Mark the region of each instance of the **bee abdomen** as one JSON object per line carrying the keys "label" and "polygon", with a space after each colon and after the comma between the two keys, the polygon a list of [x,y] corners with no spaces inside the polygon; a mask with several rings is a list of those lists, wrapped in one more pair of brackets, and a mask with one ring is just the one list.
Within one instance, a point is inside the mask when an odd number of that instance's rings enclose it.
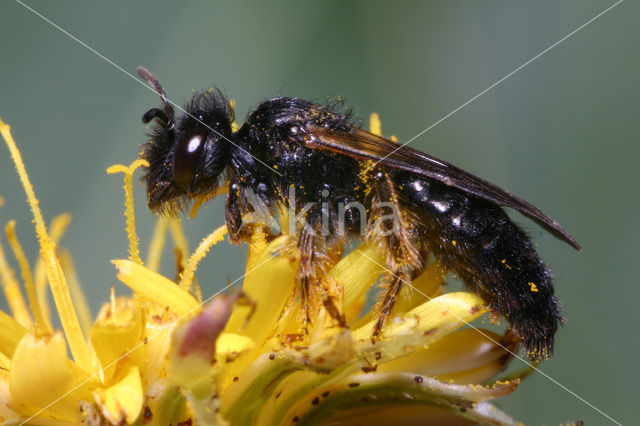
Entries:
{"label": "bee abdomen", "polygon": [[462,279],[467,286],[486,301],[491,311],[503,316],[508,320],[512,329],[522,340],[523,345],[534,360],[552,353],[555,332],[562,321],[559,304],[554,295],[551,273],[537,253],[531,240],[516,224],[512,222],[501,207],[435,181],[414,178],[402,184],[402,191],[408,202],[407,207],[417,210],[416,214],[422,219],[423,239],[428,249],[445,265]]}

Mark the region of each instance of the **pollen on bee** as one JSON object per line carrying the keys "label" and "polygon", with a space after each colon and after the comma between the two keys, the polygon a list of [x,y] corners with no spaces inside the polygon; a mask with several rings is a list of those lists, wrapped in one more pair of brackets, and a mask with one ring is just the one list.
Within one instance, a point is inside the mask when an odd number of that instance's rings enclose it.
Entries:
{"label": "pollen on bee", "polygon": [[535,283],[531,282],[528,282],[528,284],[530,287],[530,291],[533,292],[537,292],[539,291]]}

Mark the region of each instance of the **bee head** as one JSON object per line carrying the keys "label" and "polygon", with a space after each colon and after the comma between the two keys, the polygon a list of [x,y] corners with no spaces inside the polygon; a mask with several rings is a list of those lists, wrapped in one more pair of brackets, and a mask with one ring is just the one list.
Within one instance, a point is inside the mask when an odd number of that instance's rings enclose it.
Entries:
{"label": "bee head", "polygon": [[151,126],[150,139],[143,147],[142,157],[150,163],[143,178],[146,185],[149,206],[152,210],[173,213],[179,210],[183,210],[195,199],[213,195],[218,187],[220,176],[228,164],[230,151],[231,125],[233,118],[233,111],[227,99],[217,90],[211,90],[196,94],[187,103],[182,114],[176,118],[173,109],[160,85],[153,75],[140,66],[138,72],[156,91],[163,101],[164,109],[154,108],[145,113],[142,119],[144,123],[154,121]]}

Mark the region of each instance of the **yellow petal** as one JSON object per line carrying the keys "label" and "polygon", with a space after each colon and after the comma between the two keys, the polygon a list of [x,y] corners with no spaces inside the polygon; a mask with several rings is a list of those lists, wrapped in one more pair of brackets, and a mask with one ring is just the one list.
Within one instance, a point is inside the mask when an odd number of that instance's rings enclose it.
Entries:
{"label": "yellow petal", "polygon": [[[437,262],[433,262],[430,266],[411,282],[411,285],[404,285],[390,315],[390,318],[401,315],[426,301],[434,298],[441,294],[441,288],[447,273],[447,271]],[[351,326],[358,328],[377,318],[379,314],[377,310],[373,309],[359,319]],[[380,273],[384,272],[381,266],[374,265],[380,267]],[[365,260],[369,254],[365,254]]]}
{"label": "yellow petal", "polygon": [[473,329],[469,328],[447,335],[431,344],[426,348],[417,350],[407,356],[384,363],[378,365],[378,372],[404,371],[438,378],[445,381],[452,380],[456,383],[482,383],[495,375],[506,366],[511,357],[510,351],[516,350],[514,342],[502,336],[485,329]]}
{"label": "yellow petal", "polygon": [[394,307],[394,312],[399,313],[405,312],[423,303],[429,298],[434,298],[443,283],[447,273],[446,269],[438,262],[433,262],[430,266],[411,282],[411,286],[405,286],[401,289],[403,294],[399,299]]}
{"label": "yellow petal", "polygon": [[[144,408],[143,419],[144,424],[157,425],[193,425],[193,414],[187,405],[185,396],[179,387],[165,379],[157,382],[146,391],[147,400]],[[214,406],[215,400],[210,402],[209,406]]]}
{"label": "yellow petal", "polygon": [[140,374],[137,367],[133,365],[123,379],[109,388],[95,392],[95,397],[105,418],[113,424],[131,424],[136,421],[141,412],[144,400],[144,396]]}
{"label": "yellow petal", "polygon": [[77,275],[73,259],[69,251],[63,248],[59,250],[59,255],[61,266],[66,277],[73,302],[77,310],[80,325],[85,335],[88,335],[92,322],[92,317],[89,305],[85,295],[84,291]]}
{"label": "yellow petal", "polygon": [[255,424],[260,425],[273,425],[283,418],[291,405],[292,405],[303,395],[318,387],[318,385],[326,380],[327,376],[308,371],[297,371],[287,377],[277,386],[261,408],[256,419]]}
{"label": "yellow petal", "polygon": [[328,373],[333,370],[353,359],[355,354],[350,334],[347,329],[337,334],[325,338],[315,343],[308,348],[300,348],[262,354],[237,376],[229,386],[220,394],[221,414],[233,424],[254,424],[260,410],[273,393],[276,387],[290,375],[302,370],[310,370],[316,372]]}
{"label": "yellow petal", "polygon": [[144,324],[140,308],[129,298],[120,297],[114,304],[104,304],[90,332],[90,340],[104,369],[103,373],[105,382],[109,382],[119,367],[118,361],[123,357],[128,358],[134,365],[141,366],[145,364],[146,348],[144,344]]}
{"label": "yellow petal", "polygon": [[[47,324],[48,329],[51,329],[51,308],[49,300],[49,290],[47,272],[45,268],[44,259],[39,256],[34,267],[34,278],[37,296],[39,301],[43,316]],[[56,246],[64,235],[71,221],[71,215],[67,212],[54,217],[50,223],[50,238]]]}
{"label": "yellow petal", "polygon": [[52,336],[37,337],[32,333],[26,334],[17,347],[13,357],[10,372],[10,388],[14,407],[22,413],[34,414],[46,407],[46,411],[64,420],[75,421],[77,417],[77,401],[81,399],[91,400],[90,390],[98,385],[94,378],[82,383],[89,378],[87,374],[68,359],[66,344],[61,333],[57,330]]}
{"label": "yellow petal", "polygon": [[[254,313],[249,306],[237,306],[234,310],[225,329],[225,333],[232,333],[246,336],[252,339],[255,343],[257,351],[271,335],[284,307],[294,293],[293,284],[298,258],[286,252],[289,237],[283,236],[271,242],[257,257],[253,268],[247,271],[242,291],[256,304]],[[221,372],[220,381],[222,390],[229,385],[233,377],[237,376],[259,353],[254,351],[241,358],[237,359]]]}
{"label": "yellow petal", "polygon": [[24,298],[20,289],[20,285],[15,277],[14,272],[11,267],[10,267],[3,248],[0,243],[0,280],[5,296],[13,317],[21,324],[26,327],[30,327],[32,324],[32,319]]}
{"label": "yellow petal", "polygon": [[10,220],[4,229],[15,257],[20,266],[25,289],[26,291],[30,309],[33,314],[36,326],[40,334],[44,334],[51,333],[51,329],[43,314],[37,294],[30,266],[28,261],[16,234],[15,229],[15,220]]}
{"label": "yellow petal", "polygon": [[138,294],[148,299],[157,303],[163,307],[168,307],[170,311],[179,315],[183,315],[194,312],[198,308],[198,304],[195,298],[185,289],[180,287],[176,283],[153,271],[133,261],[121,259],[111,261],[118,270],[118,278]]}
{"label": "yellow petal", "polygon": [[222,333],[218,338],[216,345],[216,358],[220,363],[226,358],[233,356],[233,354],[240,353],[253,348],[255,346],[255,342],[249,337],[233,333]]}
{"label": "yellow petal", "polygon": [[145,358],[145,362],[141,368],[142,375],[147,383],[153,383],[166,375],[165,370],[167,355],[169,351],[171,342],[171,332],[175,326],[175,322],[158,321],[152,319],[151,321],[147,321],[145,329],[145,337],[144,350],[146,353]]}
{"label": "yellow petal", "polygon": [[371,322],[353,332],[353,336],[358,342],[357,349],[359,353],[375,353],[375,358],[379,360],[390,360],[404,355],[417,348],[423,347],[482,315],[486,311],[483,300],[475,294],[462,292],[448,293],[428,301],[408,312],[402,316],[390,319],[387,325],[383,330],[383,336],[374,343],[371,342],[371,337],[376,321]]}
{"label": "yellow petal", "polygon": [[362,306],[367,293],[378,278],[384,271],[381,266],[384,262],[378,251],[369,246],[359,247],[359,248],[343,258],[328,274],[334,278],[343,285],[344,289],[343,302],[343,311],[350,314],[346,321],[353,321],[359,312],[356,308],[354,312],[350,312],[355,305]]}
{"label": "yellow petal", "polygon": [[154,272],[159,272],[162,256],[163,249],[165,244],[168,221],[166,217],[159,217],[156,223],[149,246],[146,265],[148,268]]}
{"label": "yellow petal", "polygon": [[[406,406],[417,405],[428,405],[441,407],[459,413],[459,415],[483,424],[517,424],[514,420],[491,405],[481,402],[509,394],[517,387],[519,381],[499,384],[490,387],[448,384],[432,378],[419,376],[408,373],[368,373],[353,375],[341,381],[327,384],[299,397],[282,418],[273,420],[280,424],[298,423],[307,425],[324,424],[328,417],[335,413],[338,419],[343,409],[349,411],[359,407],[368,407],[372,412],[379,406],[391,408],[395,406],[397,418],[402,418]],[[429,418],[423,418],[416,424],[423,424]],[[381,424],[374,420],[372,424]]]}
{"label": "yellow petal", "polygon": [[[0,371],[0,420],[5,421],[8,425],[12,419],[20,419],[22,416],[16,411],[12,407],[11,395],[10,391],[8,373],[8,368],[7,371]],[[17,421],[14,423],[18,423]]]}
{"label": "yellow petal", "polygon": [[8,358],[12,357],[20,341],[27,332],[27,329],[11,317],[2,311],[0,311],[0,352]]}

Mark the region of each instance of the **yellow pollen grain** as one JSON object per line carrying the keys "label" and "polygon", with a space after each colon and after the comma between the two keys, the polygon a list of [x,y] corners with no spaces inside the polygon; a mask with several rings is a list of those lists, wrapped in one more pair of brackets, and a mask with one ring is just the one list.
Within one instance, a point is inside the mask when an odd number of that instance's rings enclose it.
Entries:
{"label": "yellow pollen grain", "polygon": [[189,216],[192,220],[193,219],[195,218],[200,208],[200,207],[210,198],[205,195],[197,197],[190,211]]}
{"label": "yellow pollen grain", "polygon": [[539,290],[536,285],[536,284],[532,282],[528,282],[528,284],[530,287],[530,291],[533,292],[538,292]]}
{"label": "yellow pollen grain", "polygon": [[[239,127],[238,123],[236,122],[235,117],[234,119],[231,123],[231,128],[232,132],[234,132],[238,131]],[[229,99],[229,107],[232,112],[234,112],[236,107],[236,103],[235,99]],[[232,115],[235,116],[235,113]]]}
{"label": "yellow pollen grain", "polygon": [[116,165],[112,166],[107,169],[107,174],[124,173],[125,207],[125,212],[127,228],[127,232],[130,246],[130,259],[135,262],[142,265],[140,254],[138,239],[136,231],[134,206],[133,193],[133,175],[136,169],[142,166],[147,167],[149,166],[148,162],[143,159],[137,159],[128,167],[121,165]]}
{"label": "yellow pollen grain", "polygon": [[456,246],[457,245],[457,241],[456,240],[452,240],[452,245]]}
{"label": "yellow pollen grain", "polygon": [[0,131],[7,145],[24,189],[33,215],[41,252],[50,286],[64,332],[72,354],[77,363],[87,371],[94,371],[96,363],[95,358],[85,341],[63,272],[56,254],[55,244],[48,235],[46,226],[36,197],[19,150],[10,132],[10,127],[0,119]]}
{"label": "yellow pollen grain", "polygon": [[43,315],[37,295],[32,273],[27,259],[15,232],[15,220],[10,220],[5,228],[5,232],[10,245],[19,264],[30,308],[35,320],[36,330],[38,334],[48,334],[52,332],[51,328]]}
{"label": "yellow pollen grain", "polygon": [[374,134],[379,136],[382,134],[381,129],[381,122],[378,113],[373,112],[375,113],[371,113],[370,118],[369,126],[370,132]]}

